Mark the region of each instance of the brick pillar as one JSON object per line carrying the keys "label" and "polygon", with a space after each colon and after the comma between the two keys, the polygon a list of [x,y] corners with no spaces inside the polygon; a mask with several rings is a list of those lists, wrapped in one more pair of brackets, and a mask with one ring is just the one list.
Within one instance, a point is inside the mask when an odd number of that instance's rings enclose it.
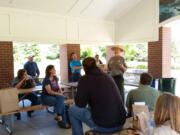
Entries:
{"label": "brick pillar", "polygon": [[114,56],[114,52],[111,50],[112,46],[106,46],[106,63],[108,64],[109,59],[113,56]]}
{"label": "brick pillar", "polygon": [[171,77],[171,39],[170,28],[165,27],[161,27],[160,29],[159,27],[159,41],[155,42],[149,42],[148,45],[148,72],[152,74],[154,78],[166,78]]}
{"label": "brick pillar", "polygon": [[80,59],[80,44],[67,44],[63,45],[60,45],[60,68],[61,82],[70,82],[71,80],[71,73],[69,64],[71,59],[70,58],[70,54],[73,52],[77,54],[77,58]]}
{"label": "brick pillar", "polygon": [[0,89],[2,88],[6,88],[11,86],[11,83],[14,77],[14,71],[13,56],[13,46],[12,42],[0,42]]}

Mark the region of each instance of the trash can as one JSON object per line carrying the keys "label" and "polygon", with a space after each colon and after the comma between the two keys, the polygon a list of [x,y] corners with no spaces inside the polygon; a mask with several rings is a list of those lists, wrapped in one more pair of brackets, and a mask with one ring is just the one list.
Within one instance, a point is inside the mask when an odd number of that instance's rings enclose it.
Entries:
{"label": "trash can", "polygon": [[159,89],[159,79],[158,78],[154,78],[152,82],[151,87],[156,88],[154,89]]}
{"label": "trash can", "polygon": [[160,78],[159,81],[159,90],[163,92],[169,92],[173,94],[175,94],[175,90],[176,80],[175,78]]}

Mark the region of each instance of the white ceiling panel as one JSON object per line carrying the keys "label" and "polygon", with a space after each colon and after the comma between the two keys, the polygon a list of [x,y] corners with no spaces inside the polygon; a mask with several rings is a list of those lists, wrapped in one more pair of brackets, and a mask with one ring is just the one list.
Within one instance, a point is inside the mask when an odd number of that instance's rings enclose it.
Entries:
{"label": "white ceiling panel", "polygon": [[11,1],[13,2],[9,2],[12,0],[7,0],[6,1],[5,3],[4,0],[0,0],[0,4],[1,6],[10,7],[21,9],[31,10],[43,12],[47,12],[60,14],[65,15],[69,9],[73,6],[74,3],[77,3],[75,2],[79,0],[13,0]]}
{"label": "white ceiling panel", "polygon": [[72,15],[73,16],[80,16],[82,12],[88,8],[90,4],[91,5],[93,2],[93,0],[78,0],[74,6],[73,6],[71,10],[69,10],[68,14]]}
{"label": "white ceiling panel", "polygon": [[78,17],[82,17],[101,18],[110,20],[114,20],[118,18],[125,13],[130,10],[133,6],[137,5],[140,0],[0,0],[0,6],[3,7],[11,7],[19,9],[23,9],[37,11],[43,12],[54,13],[62,15],[68,15]]}
{"label": "white ceiling panel", "polygon": [[141,0],[97,0],[93,2],[82,14],[83,16],[87,16],[92,17],[101,18],[113,20],[119,18],[119,16],[123,15],[124,14],[128,11],[140,1]]}

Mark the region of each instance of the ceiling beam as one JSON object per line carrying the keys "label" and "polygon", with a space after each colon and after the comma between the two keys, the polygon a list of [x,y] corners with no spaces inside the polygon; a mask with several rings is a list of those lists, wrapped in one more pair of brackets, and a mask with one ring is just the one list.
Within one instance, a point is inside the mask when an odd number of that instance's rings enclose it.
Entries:
{"label": "ceiling beam", "polygon": [[69,10],[68,9],[67,14],[72,10],[79,1],[80,0],[76,0]]}
{"label": "ceiling beam", "polygon": [[92,0],[86,5],[88,6],[84,6],[86,7],[82,9],[80,13],[81,14],[94,2],[94,0]]}

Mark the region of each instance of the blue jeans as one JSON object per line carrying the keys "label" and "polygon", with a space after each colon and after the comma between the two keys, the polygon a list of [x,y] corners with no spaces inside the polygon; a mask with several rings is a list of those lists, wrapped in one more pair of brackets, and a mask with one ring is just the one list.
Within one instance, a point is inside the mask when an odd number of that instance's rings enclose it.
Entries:
{"label": "blue jeans", "polygon": [[82,122],[89,126],[93,131],[95,131],[105,133],[109,133],[117,131],[122,129],[123,125],[117,126],[119,127],[108,128],[104,128],[97,125],[93,122],[91,115],[91,112],[87,109],[89,108],[80,108],[75,105],[71,105],[73,106],[70,106],[69,111],[69,116],[72,127],[72,135],[83,135],[83,131]]}
{"label": "blue jeans", "polygon": [[81,74],[79,73],[72,73],[71,78],[72,82],[78,82],[79,78],[80,80]]}
{"label": "blue jeans", "polygon": [[[37,95],[38,94],[32,93],[28,93],[30,94],[21,94],[18,96],[20,101],[21,100],[27,99],[31,101],[31,106],[38,105],[40,104],[40,101]],[[23,97],[23,98],[22,99],[22,97]]]}
{"label": "blue jeans", "polygon": [[64,100],[64,96],[59,95],[55,96],[52,96],[44,95],[42,97],[42,103],[46,105],[53,106],[57,109],[56,110],[57,115],[61,115],[62,117],[63,122],[66,124],[67,123],[66,118],[65,109]]}

